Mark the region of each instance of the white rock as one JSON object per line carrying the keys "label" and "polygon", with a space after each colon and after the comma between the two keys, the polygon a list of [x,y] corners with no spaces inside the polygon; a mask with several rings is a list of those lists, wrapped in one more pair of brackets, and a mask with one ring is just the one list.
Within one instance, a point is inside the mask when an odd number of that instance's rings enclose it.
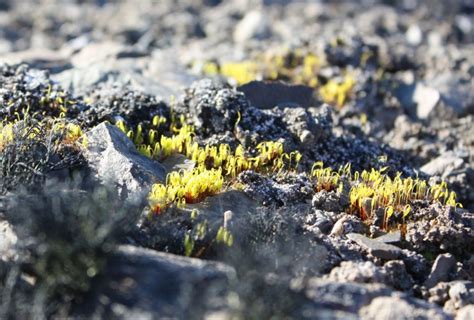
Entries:
{"label": "white rock", "polygon": [[424,85],[419,82],[416,86],[413,97],[413,101],[417,104],[416,112],[419,119],[425,119],[429,117],[440,100],[440,93],[435,89]]}
{"label": "white rock", "polygon": [[408,43],[414,46],[416,46],[420,45],[423,39],[423,35],[422,31],[418,25],[413,25],[409,27],[405,35]]}
{"label": "white rock", "polygon": [[269,22],[264,13],[260,11],[255,10],[247,13],[241,21],[237,25],[234,31],[234,41],[238,43],[243,43],[252,39],[263,39],[269,36],[270,32]]}

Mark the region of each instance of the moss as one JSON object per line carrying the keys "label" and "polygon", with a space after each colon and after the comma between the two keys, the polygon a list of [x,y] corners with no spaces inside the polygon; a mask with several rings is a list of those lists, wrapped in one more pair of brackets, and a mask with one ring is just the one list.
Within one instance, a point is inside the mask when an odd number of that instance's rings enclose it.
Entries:
{"label": "moss", "polygon": [[311,173],[315,180],[315,185],[316,191],[326,190],[328,191],[337,190],[340,194],[344,189],[344,183],[349,183],[349,190],[350,206],[347,213],[355,214],[366,220],[372,220],[377,210],[382,209],[384,213],[384,228],[388,228],[390,219],[395,213],[399,213],[404,221],[409,218],[409,216],[412,211],[412,203],[417,200],[422,200],[432,202],[438,202],[454,207],[463,205],[456,202],[456,194],[448,189],[446,182],[430,185],[424,180],[417,178],[402,178],[400,172],[396,173],[395,177],[390,177],[387,173],[388,167],[377,170],[375,169],[351,172],[350,163],[336,171],[329,167],[324,167],[323,162],[316,162]]}

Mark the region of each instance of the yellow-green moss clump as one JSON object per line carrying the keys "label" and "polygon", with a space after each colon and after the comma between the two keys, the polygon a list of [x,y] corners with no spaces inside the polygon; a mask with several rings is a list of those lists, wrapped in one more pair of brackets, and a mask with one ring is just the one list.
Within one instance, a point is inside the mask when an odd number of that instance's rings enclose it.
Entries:
{"label": "yellow-green moss clump", "polygon": [[456,202],[456,194],[448,189],[446,182],[429,186],[426,181],[418,178],[402,178],[399,172],[392,178],[386,174],[388,167],[383,168],[379,170],[373,169],[360,172],[356,171],[352,173],[349,164],[336,171],[329,167],[324,167],[322,162],[316,162],[312,170],[312,175],[315,179],[315,185],[317,191],[325,190],[329,191],[336,190],[341,193],[344,188],[344,181],[348,182],[350,186],[349,194],[350,204],[348,211],[350,213],[359,215],[363,220],[372,219],[376,211],[381,207],[384,211],[384,223],[386,228],[388,219],[396,212],[402,213],[403,220],[412,212],[412,203],[417,200],[426,200],[432,202],[439,202],[454,207],[463,205]]}

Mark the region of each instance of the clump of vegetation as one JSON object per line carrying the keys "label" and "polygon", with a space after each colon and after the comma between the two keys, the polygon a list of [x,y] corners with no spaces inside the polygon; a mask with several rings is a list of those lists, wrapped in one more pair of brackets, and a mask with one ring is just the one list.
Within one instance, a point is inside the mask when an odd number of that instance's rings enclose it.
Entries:
{"label": "clump of vegetation", "polygon": [[323,101],[329,104],[335,105],[339,107],[339,108],[343,107],[345,103],[349,97],[356,83],[354,76],[348,74],[341,80],[343,81],[330,80],[324,85],[319,88],[319,93]]}
{"label": "clump of vegetation", "polygon": [[[60,312],[55,307],[64,308],[78,301],[81,296],[90,289],[93,282],[105,267],[108,258],[115,246],[134,226],[141,209],[138,205],[130,202],[125,203],[119,199],[115,189],[98,186],[87,192],[80,189],[81,180],[68,181],[70,182],[47,181],[44,187],[32,187],[17,190],[8,200],[4,217],[12,224],[18,237],[18,249],[19,257],[17,262],[20,272],[19,277],[27,277],[31,279],[34,300],[39,299],[45,303],[40,310],[29,311],[35,313],[39,311],[46,317],[50,317],[52,313]],[[21,291],[21,287],[12,289]],[[15,309],[8,311],[14,313]]]}
{"label": "clump of vegetation", "polygon": [[431,202],[439,202],[449,206],[463,206],[456,202],[456,194],[448,189],[446,182],[429,186],[427,182],[419,178],[402,178],[400,171],[392,178],[387,174],[388,166],[377,170],[373,168],[369,171],[365,170],[361,172],[351,172],[350,163],[336,171],[329,167],[324,167],[323,162],[316,162],[312,169],[312,175],[315,179],[315,188],[317,192],[322,190],[331,191],[336,190],[341,193],[344,188],[344,183],[348,182],[350,186],[349,191],[350,205],[348,212],[359,216],[364,220],[372,220],[376,211],[380,208],[384,210],[384,227],[388,228],[388,221],[394,213],[401,213],[404,220],[408,217],[412,210],[412,203],[417,200],[425,200]]}
{"label": "clump of vegetation", "polygon": [[[139,125],[135,131],[127,129],[123,122],[118,122],[117,127],[131,137],[137,146],[138,151],[147,157],[161,161],[173,154],[177,153],[181,154],[194,161],[197,166],[202,166],[207,169],[221,169],[223,176],[235,178],[240,173],[246,170],[265,171],[279,172],[285,168],[292,169],[297,167],[301,158],[301,154],[296,151],[289,153],[285,153],[282,142],[264,141],[256,146],[253,152],[246,152],[242,145],[237,146],[233,152],[228,144],[220,144],[216,146],[207,145],[203,147],[194,141],[194,130],[192,126],[186,124],[183,116],[180,127],[172,123],[169,131],[174,133],[169,137],[156,131],[155,129],[145,130]],[[166,123],[157,119],[156,123]]]}
{"label": "clump of vegetation", "polygon": [[11,190],[18,185],[25,184],[30,185],[44,181],[47,174],[64,169],[80,166],[83,162],[80,151],[86,140],[81,140],[82,132],[80,127],[63,119],[49,120],[50,119],[39,121],[26,114],[23,119],[10,122],[3,122],[0,127],[0,193]]}
{"label": "clump of vegetation", "polygon": [[202,201],[205,197],[216,194],[222,189],[224,181],[221,169],[214,169],[208,170],[200,166],[192,170],[188,171],[172,172],[167,175],[166,184],[154,184],[148,197],[152,212],[157,214],[161,213],[172,204],[182,206],[188,203],[196,203]]}

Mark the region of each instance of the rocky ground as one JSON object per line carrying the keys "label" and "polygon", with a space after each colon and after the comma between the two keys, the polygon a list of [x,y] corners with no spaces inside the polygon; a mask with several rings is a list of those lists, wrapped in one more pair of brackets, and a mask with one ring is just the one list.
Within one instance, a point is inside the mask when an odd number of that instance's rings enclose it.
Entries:
{"label": "rocky ground", "polygon": [[[275,0],[123,1],[115,0],[0,0],[0,318],[235,319],[474,319],[474,3],[469,0],[445,1],[295,1]],[[185,203],[156,201],[159,186],[170,186],[177,172],[183,176],[197,168],[206,168],[195,184],[200,196],[182,195]],[[219,166],[216,156],[193,157],[188,140],[181,140],[166,153],[164,137],[184,135],[189,125],[189,139],[202,149],[225,144],[243,169],[230,174],[230,157]],[[382,174],[367,184],[395,201],[390,204],[370,193],[355,201],[363,181],[363,171]],[[408,194],[394,188],[374,186],[385,181],[418,181]],[[262,143],[270,141],[277,147],[261,157]],[[158,140],[161,149],[152,149]]]}

